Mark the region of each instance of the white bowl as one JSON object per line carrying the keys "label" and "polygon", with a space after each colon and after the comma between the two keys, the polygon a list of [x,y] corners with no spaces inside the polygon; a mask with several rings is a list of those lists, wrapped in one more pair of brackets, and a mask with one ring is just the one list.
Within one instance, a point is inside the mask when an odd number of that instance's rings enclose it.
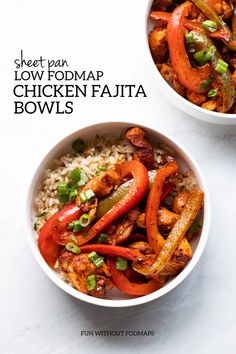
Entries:
{"label": "white bowl", "polygon": [[62,280],[55,271],[50,268],[44,260],[39,251],[37,244],[37,234],[33,229],[34,201],[43,173],[51,164],[52,160],[56,157],[61,155],[71,150],[71,143],[79,137],[86,140],[93,137],[97,134],[101,134],[111,133],[118,136],[126,131],[129,126],[139,126],[134,123],[114,122],[109,123],[101,123],[83,128],[73,133],[62,140],[52,149],[48,153],[38,167],[33,177],[29,190],[27,202],[27,217],[28,239],[31,249],[40,266],[50,279],[63,290],[74,297],[89,303],[109,307],[123,307],[137,305],[151,301],[160,297],[167,293],[183,281],[196,265],[205,247],[209,231],[211,211],[210,210],[210,200],[207,186],[199,167],[189,153],[178,143],[171,138],[153,129],[142,126],[147,132],[150,139],[154,142],[162,143],[170,147],[183,170],[191,168],[198,182],[199,186],[205,193],[205,199],[203,215],[203,225],[200,236],[194,240],[191,244],[193,251],[193,257],[189,263],[183,271],[173,279],[168,282],[163,288],[143,297],[129,297],[123,294],[118,291],[111,294],[111,299],[99,299],[82,293],[73,288]]}
{"label": "white bowl", "polygon": [[150,31],[154,26],[154,22],[149,19],[149,14],[154,0],[148,0],[145,15],[145,39],[146,50],[144,55],[147,55],[148,65],[152,74],[153,78],[156,80],[158,93],[163,94],[176,106],[181,110],[190,115],[201,120],[206,121],[212,123],[226,125],[236,125],[236,114],[220,113],[207,110],[200,107],[190,102],[177,93],[165,80],[162,76],[159,71],[156,67],[154,62],[152,58],[148,43],[148,36]]}

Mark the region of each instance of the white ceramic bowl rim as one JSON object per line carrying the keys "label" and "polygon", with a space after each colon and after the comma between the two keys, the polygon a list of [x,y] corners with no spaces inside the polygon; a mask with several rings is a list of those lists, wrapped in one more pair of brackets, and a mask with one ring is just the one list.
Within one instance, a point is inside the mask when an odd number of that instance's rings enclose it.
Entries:
{"label": "white ceramic bowl rim", "polygon": [[160,93],[165,95],[173,104],[186,113],[191,115],[199,119],[212,123],[226,125],[236,125],[236,114],[230,113],[223,113],[210,111],[196,105],[192,103],[177,93],[165,80],[162,76],[159,71],[156,67],[151,55],[148,43],[148,22],[150,10],[154,0],[150,0],[147,2],[145,22],[145,31],[144,29],[147,55],[148,60],[148,64],[153,77],[157,79],[158,83],[157,88]]}
{"label": "white ceramic bowl rim", "polygon": [[[107,122],[103,123],[100,123],[89,126],[83,126],[77,131],[70,134],[54,146],[48,153],[36,169],[31,181],[27,198],[26,216],[27,238],[32,252],[41,268],[56,285],[67,293],[76,298],[92,304],[108,307],[126,307],[138,305],[146,303],[161,297],[173,289],[185,279],[195,266],[201,256],[206,244],[209,232],[211,215],[210,199],[208,189],[204,178],[200,169],[194,160],[181,144],[166,134],[156,130],[147,125],[143,126],[134,122]],[[94,129],[95,133],[97,128],[102,125],[107,126],[114,124],[120,124],[127,128],[130,126],[139,126],[151,130],[156,134],[172,142],[181,152],[185,157],[185,159],[190,161],[194,171],[198,176],[198,181],[201,185],[205,193],[204,214],[203,226],[199,242],[195,251],[193,257],[184,270],[166,285],[162,288],[148,295],[131,299],[123,300],[113,300],[96,298],[82,293],[73,288],[62,280],[57,275],[46,263],[41,255],[33,237],[31,217],[32,201],[36,178],[41,166],[47,161],[48,154],[55,153],[63,142],[80,133],[86,128]]]}

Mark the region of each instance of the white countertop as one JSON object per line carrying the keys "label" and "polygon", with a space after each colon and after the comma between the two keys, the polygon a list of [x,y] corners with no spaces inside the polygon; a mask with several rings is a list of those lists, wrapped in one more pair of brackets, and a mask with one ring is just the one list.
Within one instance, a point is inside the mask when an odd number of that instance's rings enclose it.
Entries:
{"label": "white countertop", "polygon": [[[0,337],[0,354],[107,353],[145,353],[180,354],[195,353],[234,354],[236,333],[236,258],[235,212],[236,208],[236,155],[236,128],[212,125],[193,119],[179,111],[157,92],[155,80],[146,69],[144,48],[144,14],[146,1],[141,2],[130,0],[111,1],[107,0],[46,1],[12,0],[1,4],[1,12],[4,16],[1,26],[1,98],[2,114],[0,124],[1,185],[0,189],[1,211],[1,234]],[[213,214],[209,240],[203,256],[190,276],[176,289],[162,298],[146,305],[125,309],[106,309],[83,303],[65,294],[53,284],[40,269],[32,255],[26,240],[25,217],[25,200],[28,184],[37,165],[48,149],[64,136],[86,124],[110,120],[124,120],[147,124],[171,135],[184,145],[199,163],[209,185],[212,200]],[[74,70],[103,70],[106,83],[113,84],[120,83],[143,84],[148,96],[143,99],[80,99],[74,114],[66,116],[13,116],[13,61],[20,53],[21,48],[31,58],[41,55],[46,57],[65,58]],[[115,337],[81,336],[81,330],[155,330],[155,337]]]}

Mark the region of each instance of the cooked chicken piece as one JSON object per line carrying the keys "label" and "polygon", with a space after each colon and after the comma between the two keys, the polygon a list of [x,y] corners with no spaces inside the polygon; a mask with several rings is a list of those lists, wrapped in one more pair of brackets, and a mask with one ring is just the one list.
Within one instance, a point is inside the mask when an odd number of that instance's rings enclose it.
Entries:
{"label": "cooked chicken piece", "polygon": [[88,181],[88,182],[83,188],[81,192],[81,193],[86,191],[90,189],[95,193],[95,197],[92,198],[87,201],[88,202],[82,203],[79,195],[76,199],[76,203],[83,211],[84,212],[89,214],[92,219],[95,217],[98,204],[98,200],[97,197],[102,197],[110,193],[112,189],[120,185],[122,181],[117,171],[111,169],[105,172],[104,172]]}
{"label": "cooked chicken piece", "polygon": [[189,196],[189,192],[187,191],[182,191],[184,192],[180,192],[173,200],[173,212],[177,214],[181,214],[185,205],[187,201]]}
{"label": "cooked chicken piece", "polygon": [[176,74],[171,66],[167,64],[161,64],[157,66],[160,71],[160,72],[163,77],[169,84],[174,90],[182,96],[185,96],[186,90],[181,84],[178,79]]}
{"label": "cooked chicken piece", "polygon": [[193,92],[194,91],[187,90],[187,92],[186,96],[188,100],[189,101],[195,104],[200,106],[201,105],[207,101],[207,96],[205,94]]}
{"label": "cooked chicken piece", "polygon": [[179,215],[172,212],[165,208],[161,207],[158,211],[158,225],[166,226],[170,226],[172,228],[178,219],[179,217]]}
{"label": "cooked chicken piece", "polygon": [[140,241],[136,241],[138,242],[135,242],[129,245],[128,247],[132,249],[138,249],[141,253],[146,254],[153,254],[153,251],[150,246],[148,242]]}
{"label": "cooked chicken piece", "polygon": [[213,111],[216,109],[217,105],[217,101],[215,100],[210,100],[201,105],[201,107],[208,110]]}
{"label": "cooked chicken piece", "polygon": [[165,28],[160,28],[154,27],[154,29],[150,32],[149,37],[149,46],[154,62],[157,64],[161,63],[167,53],[168,48],[167,43],[167,29]]}
{"label": "cooked chicken piece", "polygon": [[[58,269],[65,274],[68,281],[77,289],[83,293],[98,297],[104,297],[107,290],[111,289],[112,285],[109,279],[110,275],[109,269],[105,263],[101,267],[97,268],[89,259],[87,254],[74,255],[73,253],[66,251],[59,256],[58,261]],[[97,281],[96,285],[96,289],[88,292],[87,285],[87,278],[91,275],[96,275],[96,279]]]}
{"label": "cooked chicken piece", "polygon": [[128,212],[127,216],[124,216],[124,217],[121,222],[122,223],[119,223],[114,234],[110,235],[108,238],[108,243],[114,244],[118,244],[124,242],[130,235],[135,225],[137,219],[140,213],[138,209],[136,207]]}
{"label": "cooked chicken piece", "polygon": [[217,14],[225,20],[227,20],[232,16],[234,8],[233,7],[231,2],[230,1],[220,0],[216,3],[216,5],[214,1],[214,7]]}
{"label": "cooked chicken piece", "polygon": [[134,154],[134,158],[142,162],[149,170],[156,167],[156,164],[154,158],[153,148],[152,146],[147,139],[145,131],[138,127],[128,129],[125,135],[125,139],[131,143],[136,149]]}
{"label": "cooked chicken piece", "polygon": [[144,229],[146,228],[146,226],[145,213],[141,213],[137,219],[136,222],[137,226]]}
{"label": "cooked chicken piece", "polygon": [[[158,225],[165,226],[173,227],[173,226],[179,217],[177,214],[172,212],[165,208],[161,207],[158,211]],[[143,214],[140,214],[136,221],[137,226],[141,228],[146,228],[146,226],[145,213],[141,213]]]}
{"label": "cooked chicken piece", "polygon": [[[180,243],[178,247],[175,251],[169,262],[167,263],[166,267],[162,270],[158,276],[161,280],[165,279],[170,276],[173,276],[179,273],[187,264],[192,257],[192,250],[190,245],[186,238],[184,238]],[[156,254],[146,254],[146,259],[145,261],[146,265],[150,264],[151,265],[156,260],[157,256]]]}
{"label": "cooked chicken piece", "polygon": [[153,2],[152,10],[159,11],[166,11],[169,6],[173,5],[173,1],[171,0],[155,0],[154,4]]}
{"label": "cooked chicken piece", "polygon": [[83,192],[90,189],[94,192],[97,197],[103,197],[111,192],[111,190],[120,185],[122,181],[120,177],[116,171],[112,169],[109,170],[104,172],[103,172],[98,176],[95,177],[88,181],[88,182],[84,187],[82,191]]}
{"label": "cooked chicken piece", "polygon": [[234,83],[235,89],[236,87],[236,70],[235,70],[232,75],[233,85]]}
{"label": "cooked chicken piece", "polygon": [[190,245],[186,238],[184,238],[179,245],[179,246],[174,253],[171,259],[161,273],[160,272],[160,277],[164,277],[165,278],[169,276],[173,276],[177,274],[185,267],[192,257],[192,250]]}

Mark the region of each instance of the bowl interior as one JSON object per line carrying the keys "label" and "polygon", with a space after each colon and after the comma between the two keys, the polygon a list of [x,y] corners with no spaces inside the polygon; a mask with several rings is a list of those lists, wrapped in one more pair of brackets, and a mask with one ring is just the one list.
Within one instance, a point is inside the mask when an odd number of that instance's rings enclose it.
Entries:
{"label": "bowl interior", "polygon": [[157,86],[158,92],[162,93],[176,106],[181,110],[190,115],[196,118],[212,123],[226,125],[236,125],[236,114],[230,113],[222,113],[210,111],[203,108],[192,103],[177,93],[165,80],[160,73],[155,64],[150,51],[148,43],[148,38],[150,31],[154,28],[155,23],[149,19],[149,14],[154,0],[149,0],[146,11],[145,25],[146,47],[148,54],[150,64],[150,68],[153,73],[153,77],[156,78],[158,84]]}
{"label": "bowl interior", "polygon": [[[56,145],[46,156],[38,168],[33,178],[29,193],[28,202],[28,216],[29,238],[31,248],[40,265],[49,277],[61,288],[72,295],[88,302],[108,306],[127,306],[145,302],[162,295],[178,284],[185,277],[183,273],[188,273],[199,258],[205,242],[207,225],[206,220],[206,210],[208,201],[205,197],[205,206],[203,212],[203,227],[200,236],[191,241],[191,245],[193,250],[193,258],[186,267],[179,275],[172,279],[161,289],[152,294],[139,298],[126,295],[115,289],[111,291],[107,299],[97,299],[81,293],[64,282],[46,263],[43,259],[38,249],[37,242],[37,233],[33,230],[34,208],[34,201],[42,179],[44,170],[52,166],[53,159],[71,151],[71,143],[78,138],[85,140],[90,140],[97,134],[101,135],[108,134],[119,137],[123,135],[127,128],[137,124],[121,123],[117,123],[104,123],[84,128],[70,135]],[[178,145],[174,141],[160,133],[147,127],[143,127],[147,132],[149,137],[153,144],[162,144],[167,146],[169,151],[174,155],[181,167],[182,172],[191,169],[197,180],[200,188],[206,193],[206,186],[198,168],[188,154]],[[199,254],[195,253],[199,248]],[[198,246],[202,243],[202,247]],[[205,235],[203,240],[203,234]]]}

